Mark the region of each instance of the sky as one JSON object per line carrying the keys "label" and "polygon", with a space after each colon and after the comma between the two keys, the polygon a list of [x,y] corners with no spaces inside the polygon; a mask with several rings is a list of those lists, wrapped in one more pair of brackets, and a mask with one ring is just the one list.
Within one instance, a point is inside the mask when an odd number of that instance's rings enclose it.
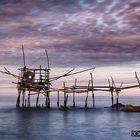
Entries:
{"label": "sky", "polygon": [[[24,44],[26,60],[26,66],[28,67],[41,65],[45,67],[47,66],[45,51],[46,48],[49,55],[51,68],[55,68],[53,73],[56,75],[60,75],[68,71],[72,68],[84,68],[97,67],[93,73],[95,85],[108,85],[107,79],[112,75],[119,86],[122,81],[127,85],[137,84],[134,74],[136,70],[140,76],[140,1],[138,0],[0,0],[0,68],[2,71],[4,65],[14,73],[17,67],[23,66],[22,53],[21,46]],[[1,91],[8,90],[6,87],[14,87],[14,91],[16,87],[8,82],[12,80],[0,74],[1,79],[0,82]],[[89,78],[89,74],[86,73],[82,75],[76,75],[76,77],[70,77],[70,79],[62,79],[62,81],[67,81],[72,84],[74,78],[79,78],[79,85],[83,81],[88,83]]]}
{"label": "sky", "polygon": [[51,67],[83,67],[117,65],[126,65],[138,63],[140,59],[140,0],[0,0],[0,65],[23,65],[22,58],[21,45],[24,45],[26,57],[26,62],[28,66],[35,65],[46,65],[45,53],[44,49],[47,49],[50,57]]}

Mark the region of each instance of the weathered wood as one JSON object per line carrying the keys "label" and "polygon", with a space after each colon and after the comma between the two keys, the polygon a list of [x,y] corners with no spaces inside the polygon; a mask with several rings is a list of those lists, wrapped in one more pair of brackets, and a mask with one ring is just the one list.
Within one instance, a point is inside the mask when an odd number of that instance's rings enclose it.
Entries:
{"label": "weathered wood", "polygon": [[25,58],[24,46],[22,44],[22,49],[23,57],[23,61],[24,67],[26,67]]}
{"label": "weathered wood", "polygon": [[73,106],[75,109],[75,90],[77,83],[77,79],[75,79],[75,82],[73,92]]}
{"label": "weathered wood", "polygon": [[109,78],[108,81],[110,89],[111,95],[111,102],[113,107],[114,102],[113,95],[113,89],[114,91],[113,85],[113,81],[111,86],[111,84]]}
{"label": "weathered wood", "polygon": [[22,90],[18,89],[18,97],[17,98],[16,107],[20,107],[20,101],[21,91]]}
{"label": "weathered wood", "polygon": [[24,107],[25,97],[25,89],[23,89],[22,92],[22,107]]}
{"label": "weathered wood", "polygon": [[63,82],[64,94],[64,107],[65,105],[66,95],[65,82]]}
{"label": "weathered wood", "polygon": [[58,89],[57,95],[58,99],[57,97],[57,107],[59,107],[59,91]]}
{"label": "weathered wood", "polygon": [[93,108],[95,108],[95,100],[94,97],[95,99],[94,94],[94,90],[93,81],[93,77],[92,73],[90,73],[91,79],[92,92],[93,105]]}
{"label": "weathered wood", "polygon": [[46,103],[45,103],[47,108],[50,108],[50,96],[49,92],[47,92],[46,97]]}
{"label": "weathered wood", "polygon": [[68,95],[67,93],[64,103],[64,107],[66,108],[67,107]]}
{"label": "weathered wood", "polygon": [[48,54],[47,49],[45,50],[47,62],[48,67],[48,71],[50,69],[50,65],[49,58]]}
{"label": "weathered wood", "polygon": [[[87,91],[87,95],[85,101],[85,109],[87,109],[87,104],[89,91]],[[88,88],[90,85],[90,81],[89,79]]]}
{"label": "weathered wood", "polygon": [[30,106],[30,91],[29,89],[28,98],[28,109]]}
{"label": "weathered wood", "polygon": [[25,100],[25,107],[24,105],[25,109],[27,108],[26,103],[26,98]]}
{"label": "weathered wood", "polygon": [[36,107],[38,107],[39,97],[40,93],[38,93],[37,96],[36,103]]}
{"label": "weathered wood", "polygon": [[118,100],[119,96],[119,92],[116,92],[116,106],[117,110],[119,106],[118,107],[119,102],[119,98]]}
{"label": "weathered wood", "polygon": [[114,100],[113,97],[114,99],[113,95],[113,91],[111,91],[111,99],[112,107],[114,103]]}

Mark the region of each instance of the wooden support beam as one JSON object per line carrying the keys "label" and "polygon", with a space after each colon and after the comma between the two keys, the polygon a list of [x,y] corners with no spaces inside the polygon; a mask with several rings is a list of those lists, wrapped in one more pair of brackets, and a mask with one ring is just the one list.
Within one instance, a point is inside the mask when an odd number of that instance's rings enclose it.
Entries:
{"label": "wooden support beam", "polygon": [[113,107],[114,102],[113,91],[111,89],[111,101]]}
{"label": "wooden support beam", "polygon": [[39,98],[40,92],[37,94],[36,105],[37,108],[38,106]]}
{"label": "wooden support beam", "polygon": [[67,93],[64,103],[64,108],[66,108],[67,107],[68,95]]}
{"label": "wooden support beam", "polygon": [[27,105],[29,109],[30,105],[30,91],[29,89],[28,98],[28,105]]}
{"label": "wooden support beam", "polygon": [[24,69],[26,66],[25,57],[24,46],[22,44],[22,48],[23,58]]}
{"label": "wooden support beam", "polygon": [[77,79],[75,79],[75,82],[73,92],[73,106],[75,109],[75,90],[77,83]]}
{"label": "wooden support beam", "polygon": [[57,97],[57,107],[59,107],[59,91],[58,89],[57,95],[58,99]]}
{"label": "wooden support beam", "polygon": [[112,107],[114,103],[113,94],[113,83],[112,81],[112,86],[110,80],[108,78],[109,88],[110,86],[111,98]]}
{"label": "wooden support beam", "polygon": [[[116,107],[118,110],[119,106],[119,94],[121,90],[116,90]],[[123,84],[123,83],[122,81],[119,88],[121,89]]]}
{"label": "wooden support beam", "polygon": [[26,107],[27,102],[26,104],[26,98],[25,100],[25,104],[24,108],[26,109],[27,105]]}
{"label": "wooden support beam", "polygon": [[135,76],[140,87],[140,82],[139,78],[137,74],[137,72],[135,72]]}
{"label": "wooden support beam", "polygon": [[95,108],[95,101],[94,92],[93,81],[93,77],[92,73],[90,73],[91,79],[92,92],[93,105],[93,108]]}
{"label": "wooden support beam", "polygon": [[[87,89],[87,95],[85,101],[85,109],[87,109],[87,104],[89,91]],[[89,79],[88,88],[90,85],[90,81]]]}
{"label": "wooden support beam", "polygon": [[119,98],[118,100],[119,96],[119,92],[116,92],[116,109],[120,108],[119,107]]}
{"label": "wooden support beam", "polygon": [[24,107],[25,97],[25,89],[23,89],[22,92],[22,107]]}
{"label": "wooden support beam", "polygon": [[65,86],[65,82],[63,82],[64,94],[64,107],[65,105],[66,96],[66,92],[65,89],[66,91]]}
{"label": "wooden support beam", "polygon": [[47,108],[50,108],[50,93],[48,91],[47,96]]}
{"label": "wooden support beam", "polygon": [[18,89],[18,97],[17,98],[16,107],[20,107],[20,101],[21,91],[22,90]]}

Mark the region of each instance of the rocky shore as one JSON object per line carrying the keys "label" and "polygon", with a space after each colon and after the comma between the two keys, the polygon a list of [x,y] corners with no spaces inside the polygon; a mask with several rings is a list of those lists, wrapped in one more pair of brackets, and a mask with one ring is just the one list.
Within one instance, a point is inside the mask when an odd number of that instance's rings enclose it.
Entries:
{"label": "rocky shore", "polygon": [[134,106],[129,104],[125,105],[121,103],[117,104],[119,105],[115,104],[114,104],[110,107],[113,108],[117,108],[125,112],[140,112],[140,106]]}

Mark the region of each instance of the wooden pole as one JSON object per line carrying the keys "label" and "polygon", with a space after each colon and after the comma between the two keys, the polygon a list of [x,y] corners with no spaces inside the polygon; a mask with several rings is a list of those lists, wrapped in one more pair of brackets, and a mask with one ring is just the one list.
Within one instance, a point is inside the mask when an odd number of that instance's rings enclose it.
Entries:
{"label": "wooden pole", "polygon": [[25,97],[25,89],[23,89],[22,92],[22,107],[24,107]]}
{"label": "wooden pole", "polygon": [[111,89],[111,97],[112,107],[114,103],[113,95],[113,91]]}
{"label": "wooden pole", "polygon": [[36,107],[38,107],[39,95],[41,93],[38,93],[36,101]]}
{"label": "wooden pole", "polygon": [[73,106],[75,109],[75,92],[77,81],[77,79],[75,79],[75,83],[73,93]]}
{"label": "wooden pole", "polygon": [[119,92],[117,89],[116,92],[116,97],[117,95],[116,100],[116,108],[119,108],[119,94],[121,91],[121,87],[122,89],[123,81],[120,86]]}
{"label": "wooden pole", "polygon": [[25,57],[24,46],[22,44],[22,48],[23,58],[23,62],[25,68],[26,66]]}
{"label": "wooden pole", "polygon": [[24,106],[26,110],[26,98],[25,100],[25,106]]}
{"label": "wooden pole", "polygon": [[90,81],[90,79],[88,85],[87,95],[85,101],[85,109],[87,109],[87,104],[89,91]]}
{"label": "wooden pole", "polygon": [[28,98],[28,109],[30,106],[30,91],[29,89]]}
{"label": "wooden pole", "polygon": [[47,85],[45,93],[46,95],[46,103],[45,104],[47,108],[50,108],[50,81],[49,76],[50,72],[49,74],[49,68],[47,72],[47,76],[46,79],[47,77],[46,81],[47,81],[46,85]]}
{"label": "wooden pole", "polygon": [[17,98],[16,107],[20,107],[20,101],[21,91],[22,90],[18,89],[18,97]]}
{"label": "wooden pole", "polygon": [[65,86],[65,82],[63,82],[64,94],[64,105],[65,107],[66,96],[66,92],[65,89],[66,91]]}
{"label": "wooden pole", "polygon": [[47,108],[50,108],[50,104],[49,93],[48,91],[44,92],[46,93],[46,102],[45,100],[46,103],[45,104]]}
{"label": "wooden pole", "polygon": [[110,81],[108,78],[109,88],[110,86],[111,98],[112,107],[114,103],[113,102],[114,98],[113,100],[113,89],[114,91],[113,86],[113,81],[112,83],[112,87]]}
{"label": "wooden pole", "polygon": [[95,101],[94,92],[93,81],[93,77],[92,73],[90,73],[91,79],[92,92],[93,104],[93,108],[95,108]]}
{"label": "wooden pole", "polygon": [[116,91],[116,107],[118,110],[119,105],[118,107],[119,102],[118,99],[119,93],[120,92]]}
{"label": "wooden pole", "polygon": [[64,104],[64,108],[66,108],[67,107],[68,95],[67,93]]}
{"label": "wooden pole", "polygon": [[57,104],[57,107],[59,107],[59,89],[57,94],[58,96]]}
{"label": "wooden pole", "polygon": [[87,109],[87,104],[88,96],[88,92],[87,90],[87,95],[85,101],[85,109]]}

